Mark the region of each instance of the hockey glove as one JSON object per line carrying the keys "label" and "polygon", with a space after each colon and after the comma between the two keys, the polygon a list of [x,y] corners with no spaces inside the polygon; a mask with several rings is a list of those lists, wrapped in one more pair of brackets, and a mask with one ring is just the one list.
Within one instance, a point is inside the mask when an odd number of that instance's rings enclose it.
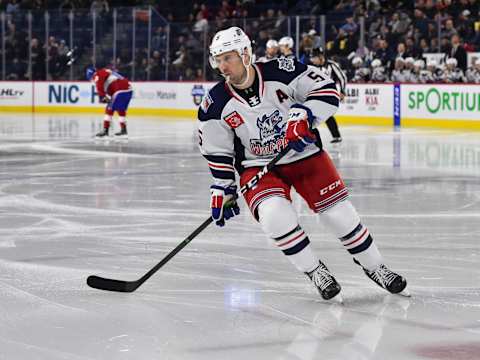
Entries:
{"label": "hockey glove", "polygon": [[107,104],[108,103],[111,101],[111,97],[108,95],[104,95],[106,96],[101,96],[100,98],[100,102],[103,103]]}
{"label": "hockey glove", "polygon": [[287,124],[287,128],[285,137],[291,148],[298,152],[303,152],[306,146],[316,141],[316,136],[311,130],[312,124],[313,126],[314,117],[311,110],[307,107],[300,104],[293,104],[289,111],[289,116]]}
{"label": "hockey glove", "polygon": [[239,207],[234,197],[238,188],[234,185],[228,187],[224,187],[216,185],[212,185],[210,188],[211,192],[211,209],[212,217],[215,222],[218,226],[225,226],[225,221],[236,215],[240,213]]}

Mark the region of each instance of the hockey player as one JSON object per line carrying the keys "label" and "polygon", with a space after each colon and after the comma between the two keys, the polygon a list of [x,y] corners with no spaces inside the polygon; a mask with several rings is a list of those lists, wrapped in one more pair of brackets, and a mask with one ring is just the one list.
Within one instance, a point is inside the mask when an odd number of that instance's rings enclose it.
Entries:
{"label": "hockey player", "polygon": [[425,63],[422,59],[418,59],[414,61],[413,72],[412,82],[417,83],[426,83],[428,79],[428,74],[425,70]]}
{"label": "hockey player", "polygon": [[373,59],[370,65],[371,67],[371,77],[370,81],[372,82],[379,83],[388,81],[388,77],[387,75],[380,59]]}
{"label": "hockey player", "polygon": [[476,58],[474,62],[473,66],[469,67],[466,72],[466,76],[467,82],[479,84],[480,82],[480,58]]}
{"label": "hockey player", "polygon": [[404,79],[404,81],[410,83],[414,83],[416,82],[416,78],[414,72],[414,65],[415,59],[412,57],[407,57],[405,60],[403,73]]}
{"label": "hockey player", "polygon": [[128,107],[133,94],[133,91],[130,83],[127,78],[112,70],[106,68],[96,69],[92,67],[88,67],[86,70],[86,77],[88,81],[92,81],[95,83],[97,92],[100,98],[100,102],[108,104],[106,105],[103,126],[103,130],[96,134],[96,138],[105,138],[109,137],[109,131],[114,112],[117,112],[119,116],[120,127],[120,131],[114,134],[116,137],[123,138],[127,138],[128,136],[126,121],[126,116]]}
{"label": "hockey player", "polygon": [[407,78],[404,72],[405,62],[405,60],[401,57],[397,57],[395,60],[394,66],[394,70],[392,72],[391,77],[391,81],[394,82],[407,82],[406,78]]}
{"label": "hockey player", "polygon": [[445,63],[446,63],[445,69],[442,74],[441,76],[441,80],[445,83],[461,83],[465,82],[465,77],[463,72],[458,66],[457,68],[458,61],[454,58],[448,58]]}
{"label": "hockey player", "polygon": [[239,214],[240,209],[232,197],[237,192],[235,169],[240,174],[240,186],[248,181],[283,148],[290,146],[291,150],[278,164],[273,171],[262,177],[255,188],[245,192],[244,197],[252,214],[267,234],[298,270],[304,272],[317,288],[323,299],[330,299],[339,294],[341,287],[325,264],[315,256],[308,237],[298,222],[298,218],[291,201],[290,193],[292,186],[303,197],[313,211],[319,214],[371,280],[392,293],[400,293],[406,288],[406,280],[386,267],[382,258],[367,228],[361,221],[355,209],[348,199],[348,191],[329,156],[323,149],[317,126],[334,114],[337,109],[340,97],[333,81],[322,74],[318,68],[304,65],[293,59],[280,58],[266,63],[252,64],[251,41],[239,27],[232,27],[215,34],[210,47],[210,64],[226,78],[213,87],[204,98],[198,112],[200,148],[202,154],[208,162],[213,178],[211,189],[211,215],[216,224],[223,227],[226,220]]}
{"label": "hockey player", "polygon": [[[337,63],[327,58],[324,50],[321,46],[313,49],[311,54],[310,61],[312,65],[318,67],[321,72],[334,81],[338,92],[339,92],[340,100],[341,101],[345,98],[345,90],[347,79],[345,74]],[[338,128],[338,125],[334,116],[330,116],[326,121],[327,126],[333,138],[330,143],[338,143],[342,141],[341,135]]]}
{"label": "hockey player", "polygon": [[427,79],[427,83],[434,83],[439,81],[439,76],[441,75],[441,71],[438,67],[437,65],[437,61],[433,59],[429,59],[426,64],[426,68],[427,76],[426,74]]}
{"label": "hockey player", "polygon": [[277,41],[273,39],[271,39],[267,41],[265,55],[257,60],[259,62],[266,62],[274,59],[277,58],[279,50],[279,46]]}
{"label": "hockey player", "polygon": [[369,81],[370,75],[370,70],[366,67],[364,65],[362,58],[358,56],[356,56],[352,59],[353,75],[353,76],[350,81],[356,83],[364,83]]}
{"label": "hockey player", "polygon": [[282,57],[289,59],[295,59],[295,54],[293,53],[294,41],[290,36],[285,36],[280,39],[278,43],[280,51]]}

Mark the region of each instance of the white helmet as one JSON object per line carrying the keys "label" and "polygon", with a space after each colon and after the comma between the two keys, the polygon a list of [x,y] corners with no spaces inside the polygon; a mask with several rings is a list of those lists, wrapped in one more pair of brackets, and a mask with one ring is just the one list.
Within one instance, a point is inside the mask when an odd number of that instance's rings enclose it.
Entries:
{"label": "white helmet", "polygon": [[407,64],[411,64],[413,65],[415,61],[416,60],[412,57],[408,57],[405,59],[405,63]]}
{"label": "white helmet", "polygon": [[294,41],[293,38],[289,37],[290,36],[285,36],[280,39],[278,43],[279,46],[285,46],[291,49],[292,49],[294,45]]}
{"label": "white helmet", "polygon": [[[210,50],[210,64],[214,69],[218,67],[214,57],[221,54],[231,51],[237,51],[242,60],[244,66],[249,66],[252,62],[252,51],[251,42],[248,36],[244,32],[243,30],[238,27],[232,27],[218,32],[213,37],[209,50]],[[250,59],[248,64],[245,63],[244,54],[248,54]]]}
{"label": "white helmet", "polygon": [[420,69],[424,69],[425,65],[425,62],[423,60],[419,59],[414,62],[414,67],[418,67]]}
{"label": "white helmet", "polygon": [[358,56],[356,56],[352,59],[352,63],[353,65],[358,64],[362,64],[363,62],[362,58]]}
{"label": "white helmet", "polygon": [[268,40],[266,44],[266,48],[275,48],[279,46],[277,41],[273,39],[269,39],[271,40]]}
{"label": "white helmet", "polygon": [[371,63],[371,67],[374,68],[382,66],[382,63],[380,59],[374,59]]}
{"label": "white helmet", "polygon": [[448,65],[452,65],[456,67],[458,63],[456,59],[457,58],[449,58],[446,60],[446,64]]}

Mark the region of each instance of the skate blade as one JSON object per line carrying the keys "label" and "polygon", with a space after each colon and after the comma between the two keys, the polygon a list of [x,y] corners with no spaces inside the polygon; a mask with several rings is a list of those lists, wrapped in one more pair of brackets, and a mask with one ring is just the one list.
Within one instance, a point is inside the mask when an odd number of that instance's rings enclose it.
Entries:
{"label": "skate blade", "polygon": [[339,294],[337,295],[328,301],[334,304],[338,304],[343,305],[344,303],[343,298],[341,294]]}
{"label": "skate blade", "polygon": [[403,291],[397,294],[394,295],[398,295],[404,297],[409,297],[407,298],[411,297],[411,295],[408,289],[405,288]]}
{"label": "skate blade", "polygon": [[110,141],[113,139],[109,136],[103,137],[99,137],[95,136],[93,139],[95,140],[93,141],[100,141],[98,142],[106,141]]}

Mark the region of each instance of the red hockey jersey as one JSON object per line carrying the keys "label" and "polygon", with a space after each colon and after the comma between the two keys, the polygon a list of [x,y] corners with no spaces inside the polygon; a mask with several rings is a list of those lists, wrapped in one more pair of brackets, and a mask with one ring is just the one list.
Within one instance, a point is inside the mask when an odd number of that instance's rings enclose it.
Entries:
{"label": "red hockey jersey", "polygon": [[96,86],[96,89],[100,97],[106,96],[107,94],[112,97],[117,91],[124,90],[131,90],[131,85],[126,77],[124,77],[118,73],[110,69],[103,68],[98,70],[97,70],[93,76],[93,79]]}

